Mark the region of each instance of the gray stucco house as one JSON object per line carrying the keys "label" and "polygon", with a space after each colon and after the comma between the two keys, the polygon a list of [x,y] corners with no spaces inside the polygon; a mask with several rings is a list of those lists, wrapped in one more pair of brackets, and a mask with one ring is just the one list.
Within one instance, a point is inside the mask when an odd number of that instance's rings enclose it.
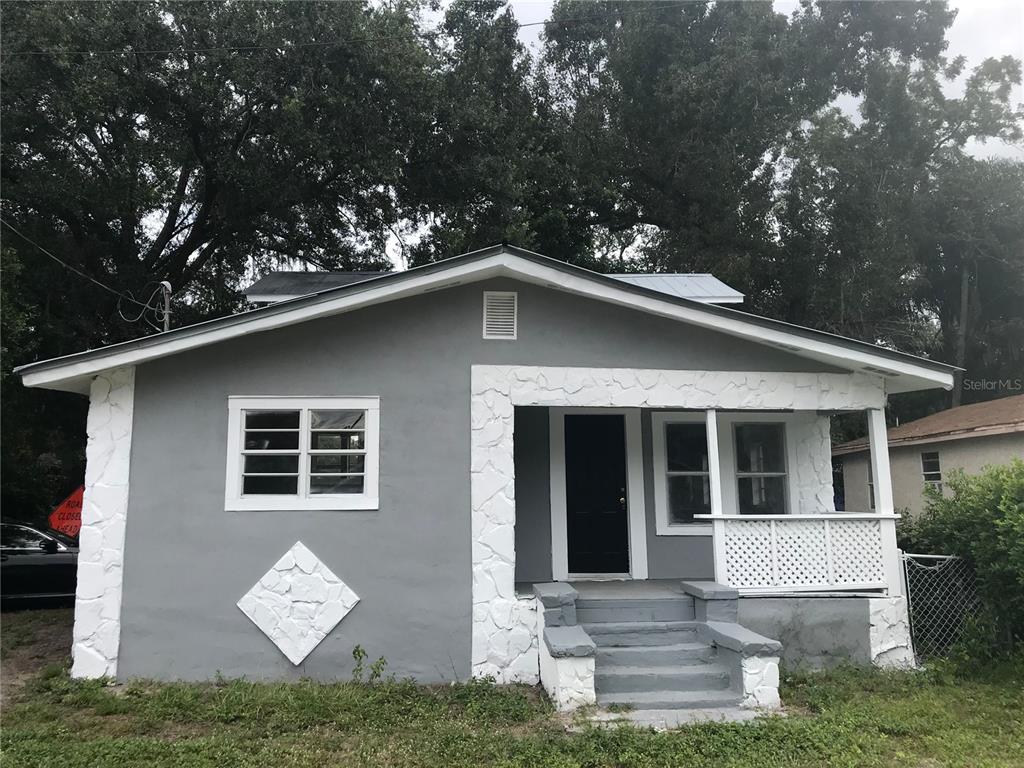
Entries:
{"label": "gray stucco house", "polygon": [[[431,682],[490,675],[500,682],[542,682],[562,709],[593,701],[626,703],[642,709],[731,704],[777,707],[778,659],[814,665],[841,658],[880,665],[913,663],[899,574],[883,410],[888,393],[953,386],[952,367],[752,315],[714,303],[735,300],[735,292],[683,298],[677,281],[603,276],[516,248],[497,246],[408,271],[372,276],[233,316],[19,368],[25,385],[77,392],[90,397],[86,480],[73,651],[73,675],[197,680],[214,677],[345,679],[354,645],[387,659],[389,672]],[[850,410],[866,414],[876,485],[876,510],[837,515],[833,507],[829,415]]]}

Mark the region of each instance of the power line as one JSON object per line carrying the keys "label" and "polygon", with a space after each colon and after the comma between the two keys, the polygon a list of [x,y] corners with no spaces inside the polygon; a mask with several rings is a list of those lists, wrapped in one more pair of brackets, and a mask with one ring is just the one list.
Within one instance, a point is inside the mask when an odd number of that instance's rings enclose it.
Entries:
{"label": "power line", "polygon": [[6,220],[0,217],[0,222],[24,240],[38,249],[50,258],[69,270],[88,280],[103,289],[120,298],[126,299],[146,309],[151,309],[156,310],[157,308],[152,307],[147,303],[140,302],[132,296],[114,289],[61,259],[39,244],[20,231]]}
{"label": "power line", "polygon": [[[19,56],[98,55],[143,55],[227,52],[250,52],[262,50],[284,50],[312,47],[331,47],[349,44],[370,43],[416,38],[431,38],[443,33],[439,27],[431,30],[381,36],[343,39],[326,42],[315,42],[261,45],[219,46],[199,48],[151,49],[134,50],[130,49],[90,50],[43,50],[6,52],[4,56]],[[646,6],[633,13],[611,13],[564,19],[514,24],[517,30],[544,25],[560,25],[593,21],[614,17],[631,16],[648,11],[657,11],[680,7],[684,4],[683,0],[674,0],[657,6]]]}

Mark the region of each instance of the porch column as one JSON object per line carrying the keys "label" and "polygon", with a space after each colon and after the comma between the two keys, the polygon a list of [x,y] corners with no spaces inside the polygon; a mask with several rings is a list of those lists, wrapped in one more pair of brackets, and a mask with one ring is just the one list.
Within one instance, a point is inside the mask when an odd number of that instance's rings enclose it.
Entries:
{"label": "porch column", "polygon": [[712,517],[712,533],[715,581],[721,584],[727,584],[727,574],[725,544],[725,522],[722,518],[723,512],[721,465],[719,451],[717,411],[709,408],[706,412],[706,432],[708,444],[708,471],[710,491],[710,510]]}
{"label": "porch column", "polygon": [[898,596],[902,594],[899,563],[894,514],[895,514],[884,409],[880,408],[867,409],[869,435],[870,457],[874,489],[876,514],[888,517],[879,521],[881,534],[883,563],[889,596]]}

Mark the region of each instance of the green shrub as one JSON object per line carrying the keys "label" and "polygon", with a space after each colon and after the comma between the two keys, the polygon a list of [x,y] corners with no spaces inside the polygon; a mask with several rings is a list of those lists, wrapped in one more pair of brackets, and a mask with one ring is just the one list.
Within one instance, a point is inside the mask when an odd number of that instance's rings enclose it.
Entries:
{"label": "green shrub", "polygon": [[976,475],[967,475],[960,471],[951,472],[945,482],[948,490],[945,496],[928,488],[925,512],[905,533],[923,551],[958,555],[970,562],[975,571],[980,595],[998,625],[998,634],[1004,643],[1018,641],[1024,636],[1024,460],[1014,459],[1007,465],[988,467]]}

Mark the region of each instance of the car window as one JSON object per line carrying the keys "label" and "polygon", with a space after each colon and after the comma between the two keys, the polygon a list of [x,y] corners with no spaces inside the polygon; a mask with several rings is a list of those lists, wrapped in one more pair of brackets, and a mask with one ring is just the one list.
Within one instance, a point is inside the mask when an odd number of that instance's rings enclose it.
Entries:
{"label": "car window", "polygon": [[2,526],[2,538],[0,538],[0,545],[4,549],[40,549],[46,541],[46,537],[31,529],[21,526],[7,524]]}

